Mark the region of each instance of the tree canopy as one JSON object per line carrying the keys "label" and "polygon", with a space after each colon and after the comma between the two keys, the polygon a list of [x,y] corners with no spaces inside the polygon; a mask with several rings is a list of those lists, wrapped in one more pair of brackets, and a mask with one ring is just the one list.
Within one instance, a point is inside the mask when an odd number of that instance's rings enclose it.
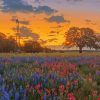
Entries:
{"label": "tree canopy", "polygon": [[0,33],[0,52],[14,52],[15,51],[15,47],[17,44],[14,38],[12,37],[7,38],[9,37],[5,37],[7,36],[3,33]]}
{"label": "tree canopy", "polygon": [[96,35],[93,29],[89,28],[82,28],[76,27],[72,27],[68,30],[69,31],[65,33],[65,39],[66,37],[65,41],[64,45],[65,43],[65,45],[70,47],[75,46],[79,48],[79,52],[82,53],[82,51],[83,47],[87,47],[92,48],[98,47],[99,48],[98,44],[97,43],[99,40]]}
{"label": "tree canopy", "polygon": [[23,51],[26,52],[41,52],[42,50],[42,48],[40,44],[36,41],[26,41],[23,47],[22,48]]}

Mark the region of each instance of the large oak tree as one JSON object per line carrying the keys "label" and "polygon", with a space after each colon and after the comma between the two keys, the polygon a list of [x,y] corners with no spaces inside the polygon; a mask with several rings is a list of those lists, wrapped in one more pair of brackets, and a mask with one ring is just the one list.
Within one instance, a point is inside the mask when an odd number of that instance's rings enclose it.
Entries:
{"label": "large oak tree", "polygon": [[65,45],[70,47],[75,46],[79,48],[79,52],[82,53],[83,46],[84,47],[94,48],[98,46],[98,44],[97,46],[98,38],[96,36],[94,31],[90,28],[84,28],[72,27],[68,30],[69,31],[65,33],[65,37],[66,39],[64,45],[65,43]]}

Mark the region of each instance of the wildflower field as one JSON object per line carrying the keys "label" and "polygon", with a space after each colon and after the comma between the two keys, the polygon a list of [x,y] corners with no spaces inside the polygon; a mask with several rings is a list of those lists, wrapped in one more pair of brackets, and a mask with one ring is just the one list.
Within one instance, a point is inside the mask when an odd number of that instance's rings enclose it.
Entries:
{"label": "wildflower field", "polygon": [[80,54],[78,53],[73,53],[67,52],[69,53],[50,53],[44,54],[46,53],[30,54],[0,54],[0,100],[100,100],[100,52],[95,53],[97,52],[92,53],[89,52]]}

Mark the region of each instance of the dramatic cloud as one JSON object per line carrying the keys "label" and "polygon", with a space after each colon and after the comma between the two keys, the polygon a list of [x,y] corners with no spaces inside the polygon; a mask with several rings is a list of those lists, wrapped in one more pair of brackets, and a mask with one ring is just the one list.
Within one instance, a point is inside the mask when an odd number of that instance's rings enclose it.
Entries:
{"label": "dramatic cloud", "polygon": [[45,44],[47,43],[47,40],[44,40],[40,39],[40,44],[44,45]]}
{"label": "dramatic cloud", "polygon": [[65,0],[69,2],[71,1],[74,2],[82,1],[84,0]]}
{"label": "dramatic cloud", "polygon": [[29,21],[25,20],[19,20],[19,23],[25,25],[29,25]]}
{"label": "dramatic cloud", "polygon": [[3,5],[3,1],[1,0],[0,3],[0,11],[2,9]]}
{"label": "dramatic cloud", "polygon": [[86,24],[96,25],[96,23],[89,19],[87,19],[85,20]]}
{"label": "dramatic cloud", "polygon": [[61,32],[59,31],[51,31],[49,32],[53,34],[54,33],[59,34]]}
{"label": "dramatic cloud", "polygon": [[16,17],[17,16],[12,16],[11,22],[12,20],[14,22],[19,21],[19,23],[25,25],[29,25],[30,24],[28,20],[24,20],[24,19],[21,20]]}
{"label": "dramatic cloud", "polygon": [[56,33],[56,31],[50,31],[50,33]]}
{"label": "dramatic cloud", "polygon": [[51,34],[47,36],[53,37],[51,36],[56,36]]}
{"label": "dramatic cloud", "polygon": [[34,0],[34,3],[40,3],[42,1],[40,0]]}
{"label": "dramatic cloud", "polygon": [[39,4],[44,1],[46,0],[34,0],[34,3],[39,3]]}
{"label": "dramatic cloud", "polygon": [[54,27],[49,27],[52,28],[63,28],[65,26],[59,25]]}
{"label": "dramatic cloud", "polygon": [[37,6],[39,7],[34,7],[34,12],[37,13],[42,13],[51,14],[57,12],[56,10],[51,8],[52,7],[46,6]]}
{"label": "dramatic cloud", "polygon": [[21,0],[3,0],[3,6],[1,8],[2,11],[7,12],[19,12],[17,11],[22,12],[32,12],[33,11],[33,7],[30,5],[26,4]]}
{"label": "dramatic cloud", "polygon": [[[36,41],[41,37],[37,34],[32,32],[32,30],[24,26],[20,27],[20,33],[17,35],[23,38],[31,37],[34,41]],[[14,27],[13,30],[16,30]]]}
{"label": "dramatic cloud", "polygon": [[11,21],[16,22],[17,20],[20,24],[25,25],[29,25],[31,23],[27,20],[22,19],[22,20],[17,18],[16,16],[12,16],[12,17]]}
{"label": "dramatic cloud", "polygon": [[53,39],[48,39],[48,42],[54,42],[58,40],[57,38],[51,38]]}
{"label": "dramatic cloud", "polygon": [[23,26],[23,27],[20,28],[20,36],[25,37],[32,37],[34,41],[37,41],[39,39],[39,35],[35,33],[31,32],[33,31],[28,28]]}
{"label": "dramatic cloud", "polygon": [[[4,12],[27,12],[40,13],[53,14],[51,13],[58,12],[56,10],[51,8],[52,7],[46,6],[40,6],[34,7],[30,4],[27,2],[24,1],[26,0],[2,0],[2,4],[0,6],[0,10]],[[40,2],[40,0],[36,0],[33,2]]]}
{"label": "dramatic cloud", "polygon": [[52,16],[49,18],[45,18],[48,22],[52,22],[61,23],[66,23],[64,22],[70,23],[70,21],[69,20],[65,20],[63,16]]}
{"label": "dramatic cloud", "polygon": [[40,43],[43,45],[49,42],[55,42],[59,39],[55,38],[51,38],[53,39],[44,40],[40,39]]}

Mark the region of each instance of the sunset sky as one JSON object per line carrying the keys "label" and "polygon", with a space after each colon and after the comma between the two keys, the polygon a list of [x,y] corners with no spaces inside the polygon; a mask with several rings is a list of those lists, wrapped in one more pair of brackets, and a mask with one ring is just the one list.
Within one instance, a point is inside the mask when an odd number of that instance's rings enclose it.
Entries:
{"label": "sunset sky", "polygon": [[15,35],[15,31],[14,30],[16,26],[16,24],[14,20],[16,18],[18,18],[20,22],[20,25],[21,37],[25,39],[30,38],[37,40],[43,44],[41,45],[61,45],[64,41],[65,38],[64,37],[65,32],[71,27],[73,26],[82,27],[89,27],[93,29],[94,29],[95,32],[100,33],[100,0],[0,0],[0,32],[6,33],[8,35]]}

